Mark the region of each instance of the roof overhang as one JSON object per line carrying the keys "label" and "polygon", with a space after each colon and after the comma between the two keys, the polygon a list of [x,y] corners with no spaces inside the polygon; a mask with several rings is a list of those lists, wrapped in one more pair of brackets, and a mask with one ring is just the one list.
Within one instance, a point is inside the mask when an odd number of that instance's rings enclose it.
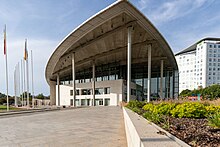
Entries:
{"label": "roof overhang", "polygon": [[126,64],[127,54],[126,50],[127,46],[127,28],[131,26],[134,28],[132,35],[132,63],[139,62],[143,63],[147,63],[147,45],[152,44],[152,60],[156,60],[158,61],[152,62],[152,66],[159,66],[158,60],[165,60],[165,67],[169,67],[173,69],[178,69],[177,64],[172,51],[168,44],[163,37],[159,32],[147,18],[128,1],[117,1],[101,11],[87,20],[81,25],[71,32],[57,47],[51,56],[46,67],[46,71],[45,73],[48,84],[51,80],[55,80],[56,74],[64,75],[71,71],[71,56],[74,51],[76,60],[75,61],[77,69],[87,68],[91,66],[91,61],[96,60],[97,65],[106,63],[118,61],[122,64]]}

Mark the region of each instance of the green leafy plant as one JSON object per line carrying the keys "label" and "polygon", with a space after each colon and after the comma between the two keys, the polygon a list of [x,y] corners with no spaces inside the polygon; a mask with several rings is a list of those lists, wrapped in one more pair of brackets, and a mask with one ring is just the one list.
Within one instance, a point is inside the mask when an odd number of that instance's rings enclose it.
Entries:
{"label": "green leafy plant", "polygon": [[208,118],[208,125],[213,127],[216,128],[220,128],[220,113],[218,112]]}
{"label": "green leafy plant", "polygon": [[204,118],[206,116],[207,112],[205,106],[203,104],[196,102],[185,102],[187,103],[183,103],[178,105],[173,109],[171,111],[172,116],[175,117],[184,118],[182,117],[189,118]]}
{"label": "green leafy plant", "polygon": [[209,105],[210,106],[205,106],[207,112],[206,116],[209,117],[211,115],[215,114],[216,112],[220,112],[220,107],[219,106]]}
{"label": "green leafy plant", "polygon": [[136,107],[137,108],[142,108],[145,104],[145,103],[141,101],[133,100],[134,101],[130,101],[126,107],[131,108],[131,109]]}
{"label": "green leafy plant", "polygon": [[147,112],[143,113],[143,117],[152,122],[156,123],[160,123],[161,121],[161,115],[149,112],[148,110]]}
{"label": "green leafy plant", "polygon": [[139,114],[139,115],[143,113],[142,112],[140,108],[136,107],[135,107],[131,109],[133,111]]}
{"label": "green leafy plant", "polygon": [[176,104],[174,103],[163,103],[165,102],[161,103],[155,106],[154,111],[154,113],[165,115],[169,115],[170,117],[171,113],[171,109],[172,110],[175,108]]}
{"label": "green leafy plant", "polygon": [[155,106],[155,105],[151,103],[146,103],[148,104],[144,105],[142,109],[146,111],[154,112]]}

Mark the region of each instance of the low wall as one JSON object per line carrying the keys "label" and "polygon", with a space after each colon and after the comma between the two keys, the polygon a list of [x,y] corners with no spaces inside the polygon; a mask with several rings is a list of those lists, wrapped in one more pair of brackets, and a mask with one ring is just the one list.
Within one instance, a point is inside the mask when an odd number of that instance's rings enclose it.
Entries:
{"label": "low wall", "polygon": [[128,147],[147,147],[151,146],[158,147],[164,146],[165,147],[175,147],[179,146],[188,147],[190,146],[179,139],[169,133],[156,125],[148,121],[142,117],[132,111],[128,109],[123,107],[124,120]]}
{"label": "low wall", "polygon": [[125,109],[127,109],[123,107],[124,120],[125,126],[126,135],[127,139],[127,143],[128,147],[144,147],[143,143],[142,143],[138,133],[137,133],[136,129],[131,120],[128,114]]}

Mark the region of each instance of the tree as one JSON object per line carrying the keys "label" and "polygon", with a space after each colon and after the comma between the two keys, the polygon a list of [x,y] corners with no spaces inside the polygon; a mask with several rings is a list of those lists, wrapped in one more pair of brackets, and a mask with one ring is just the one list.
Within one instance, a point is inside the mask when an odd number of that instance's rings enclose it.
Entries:
{"label": "tree", "polygon": [[180,97],[181,96],[185,97],[188,96],[188,94],[192,91],[188,89],[185,90],[184,90],[180,93]]}
{"label": "tree", "polygon": [[45,99],[45,96],[41,93],[36,96],[35,97],[35,98],[40,99]]}
{"label": "tree", "polygon": [[192,90],[192,91],[187,89],[182,91],[180,94],[180,96],[186,97],[187,96],[197,96],[198,94],[202,94],[201,95],[203,99],[208,99],[213,100],[219,98],[220,98],[220,85],[216,84],[205,88],[197,89]]}

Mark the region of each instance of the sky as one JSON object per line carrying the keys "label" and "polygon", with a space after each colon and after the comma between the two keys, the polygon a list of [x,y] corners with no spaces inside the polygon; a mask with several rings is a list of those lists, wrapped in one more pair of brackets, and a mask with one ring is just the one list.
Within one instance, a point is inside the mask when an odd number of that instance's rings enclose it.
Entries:
{"label": "sky", "polygon": [[[7,24],[7,47],[9,79],[9,94],[14,96],[14,87],[13,76],[16,64],[23,59],[24,51],[24,42],[27,37],[29,56],[31,49],[33,53],[34,71],[34,93],[37,94],[42,93],[45,95],[49,95],[49,87],[45,78],[45,68],[48,60],[56,47],[63,39],[66,36],[79,25],[90,17],[114,2],[116,0],[18,0],[1,0],[0,11],[0,33],[2,28],[2,34],[0,38],[0,93],[6,93],[5,62],[3,51],[3,33],[4,25]],[[149,19],[164,37],[170,46],[174,53],[176,53],[188,47],[203,38],[208,37],[220,37],[220,1],[218,0],[128,0],[134,5]],[[30,81],[30,91],[31,89],[31,79]]]}

